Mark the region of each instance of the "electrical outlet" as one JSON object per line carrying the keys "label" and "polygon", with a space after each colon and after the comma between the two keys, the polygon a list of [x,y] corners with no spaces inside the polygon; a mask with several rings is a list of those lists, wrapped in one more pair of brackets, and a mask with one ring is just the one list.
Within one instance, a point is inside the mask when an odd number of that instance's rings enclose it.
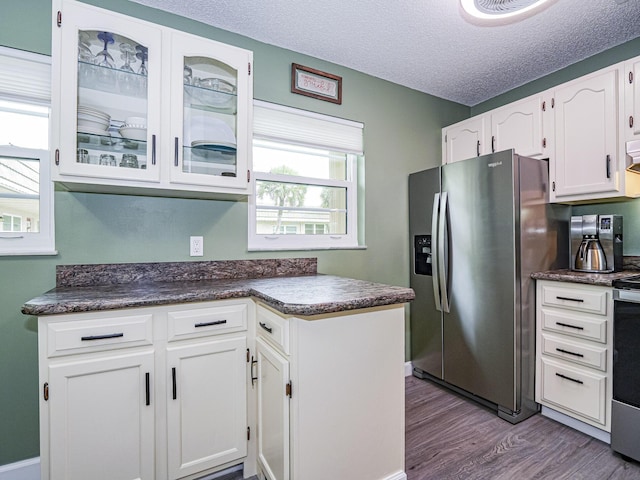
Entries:
{"label": "electrical outlet", "polygon": [[195,256],[203,256],[204,252],[203,241],[203,236],[190,236],[190,256],[194,257]]}

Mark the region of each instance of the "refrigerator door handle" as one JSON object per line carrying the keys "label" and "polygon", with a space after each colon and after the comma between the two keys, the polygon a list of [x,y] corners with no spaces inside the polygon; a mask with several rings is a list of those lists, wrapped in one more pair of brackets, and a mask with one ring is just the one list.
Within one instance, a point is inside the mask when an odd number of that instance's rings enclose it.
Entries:
{"label": "refrigerator door handle", "polygon": [[442,311],[450,313],[450,305],[447,287],[448,243],[447,233],[448,227],[447,219],[448,201],[448,192],[441,192],[441,203],[439,212],[438,233],[438,240],[437,244],[438,252],[438,282],[440,285],[440,290],[442,301]]}
{"label": "refrigerator door handle", "polygon": [[438,219],[440,207],[440,193],[435,193],[433,202],[432,223],[431,229],[432,235],[432,268],[433,276],[432,274],[433,283],[432,281],[435,304],[435,306],[438,311],[442,311],[442,303],[440,293],[439,270],[439,264],[440,266],[438,247],[439,243],[438,238]]}

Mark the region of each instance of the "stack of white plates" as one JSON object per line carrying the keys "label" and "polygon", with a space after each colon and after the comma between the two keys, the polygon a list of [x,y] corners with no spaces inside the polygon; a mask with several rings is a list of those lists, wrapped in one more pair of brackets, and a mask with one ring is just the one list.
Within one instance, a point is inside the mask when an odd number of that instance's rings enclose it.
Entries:
{"label": "stack of white plates", "polygon": [[195,115],[191,117],[190,128],[185,134],[185,144],[192,147],[216,149],[216,147],[221,147],[222,149],[235,150],[236,146],[236,138],[231,127],[221,120],[207,115]]}
{"label": "stack of white plates", "polygon": [[110,125],[111,117],[106,113],[91,107],[78,105],[78,130],[85,133],[101,135],[106,135]]}

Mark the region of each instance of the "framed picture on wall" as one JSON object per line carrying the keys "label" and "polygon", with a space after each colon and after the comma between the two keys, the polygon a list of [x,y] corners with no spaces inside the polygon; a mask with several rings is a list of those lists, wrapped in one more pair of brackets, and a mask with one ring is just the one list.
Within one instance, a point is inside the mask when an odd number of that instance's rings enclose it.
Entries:
{"label": "framed picture on wall", "polygon": [[319,70],[293,63],[291,73],[291,92],[330,102],[338,104],[342,104],[342,77],[324,72]]}

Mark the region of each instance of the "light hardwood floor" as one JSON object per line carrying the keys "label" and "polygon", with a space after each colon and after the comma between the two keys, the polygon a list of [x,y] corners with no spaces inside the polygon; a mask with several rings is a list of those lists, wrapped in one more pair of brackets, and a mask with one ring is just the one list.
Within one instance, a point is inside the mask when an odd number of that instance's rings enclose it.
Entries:
{"label": "light hardwood floor", "polygon": [[[489,410],[436,384],[408,376],[405,381],[406,395],[406,445],[405,470],[409,480],[634,480],[640,480],[640,463],[626,461],[602,442],[540,415],[536,415],[516,425],[512,425]],[[242,473],[234,473],[219,480],[242,480]],[[372,480],[368,479],[326,479],[331,480]]]}

